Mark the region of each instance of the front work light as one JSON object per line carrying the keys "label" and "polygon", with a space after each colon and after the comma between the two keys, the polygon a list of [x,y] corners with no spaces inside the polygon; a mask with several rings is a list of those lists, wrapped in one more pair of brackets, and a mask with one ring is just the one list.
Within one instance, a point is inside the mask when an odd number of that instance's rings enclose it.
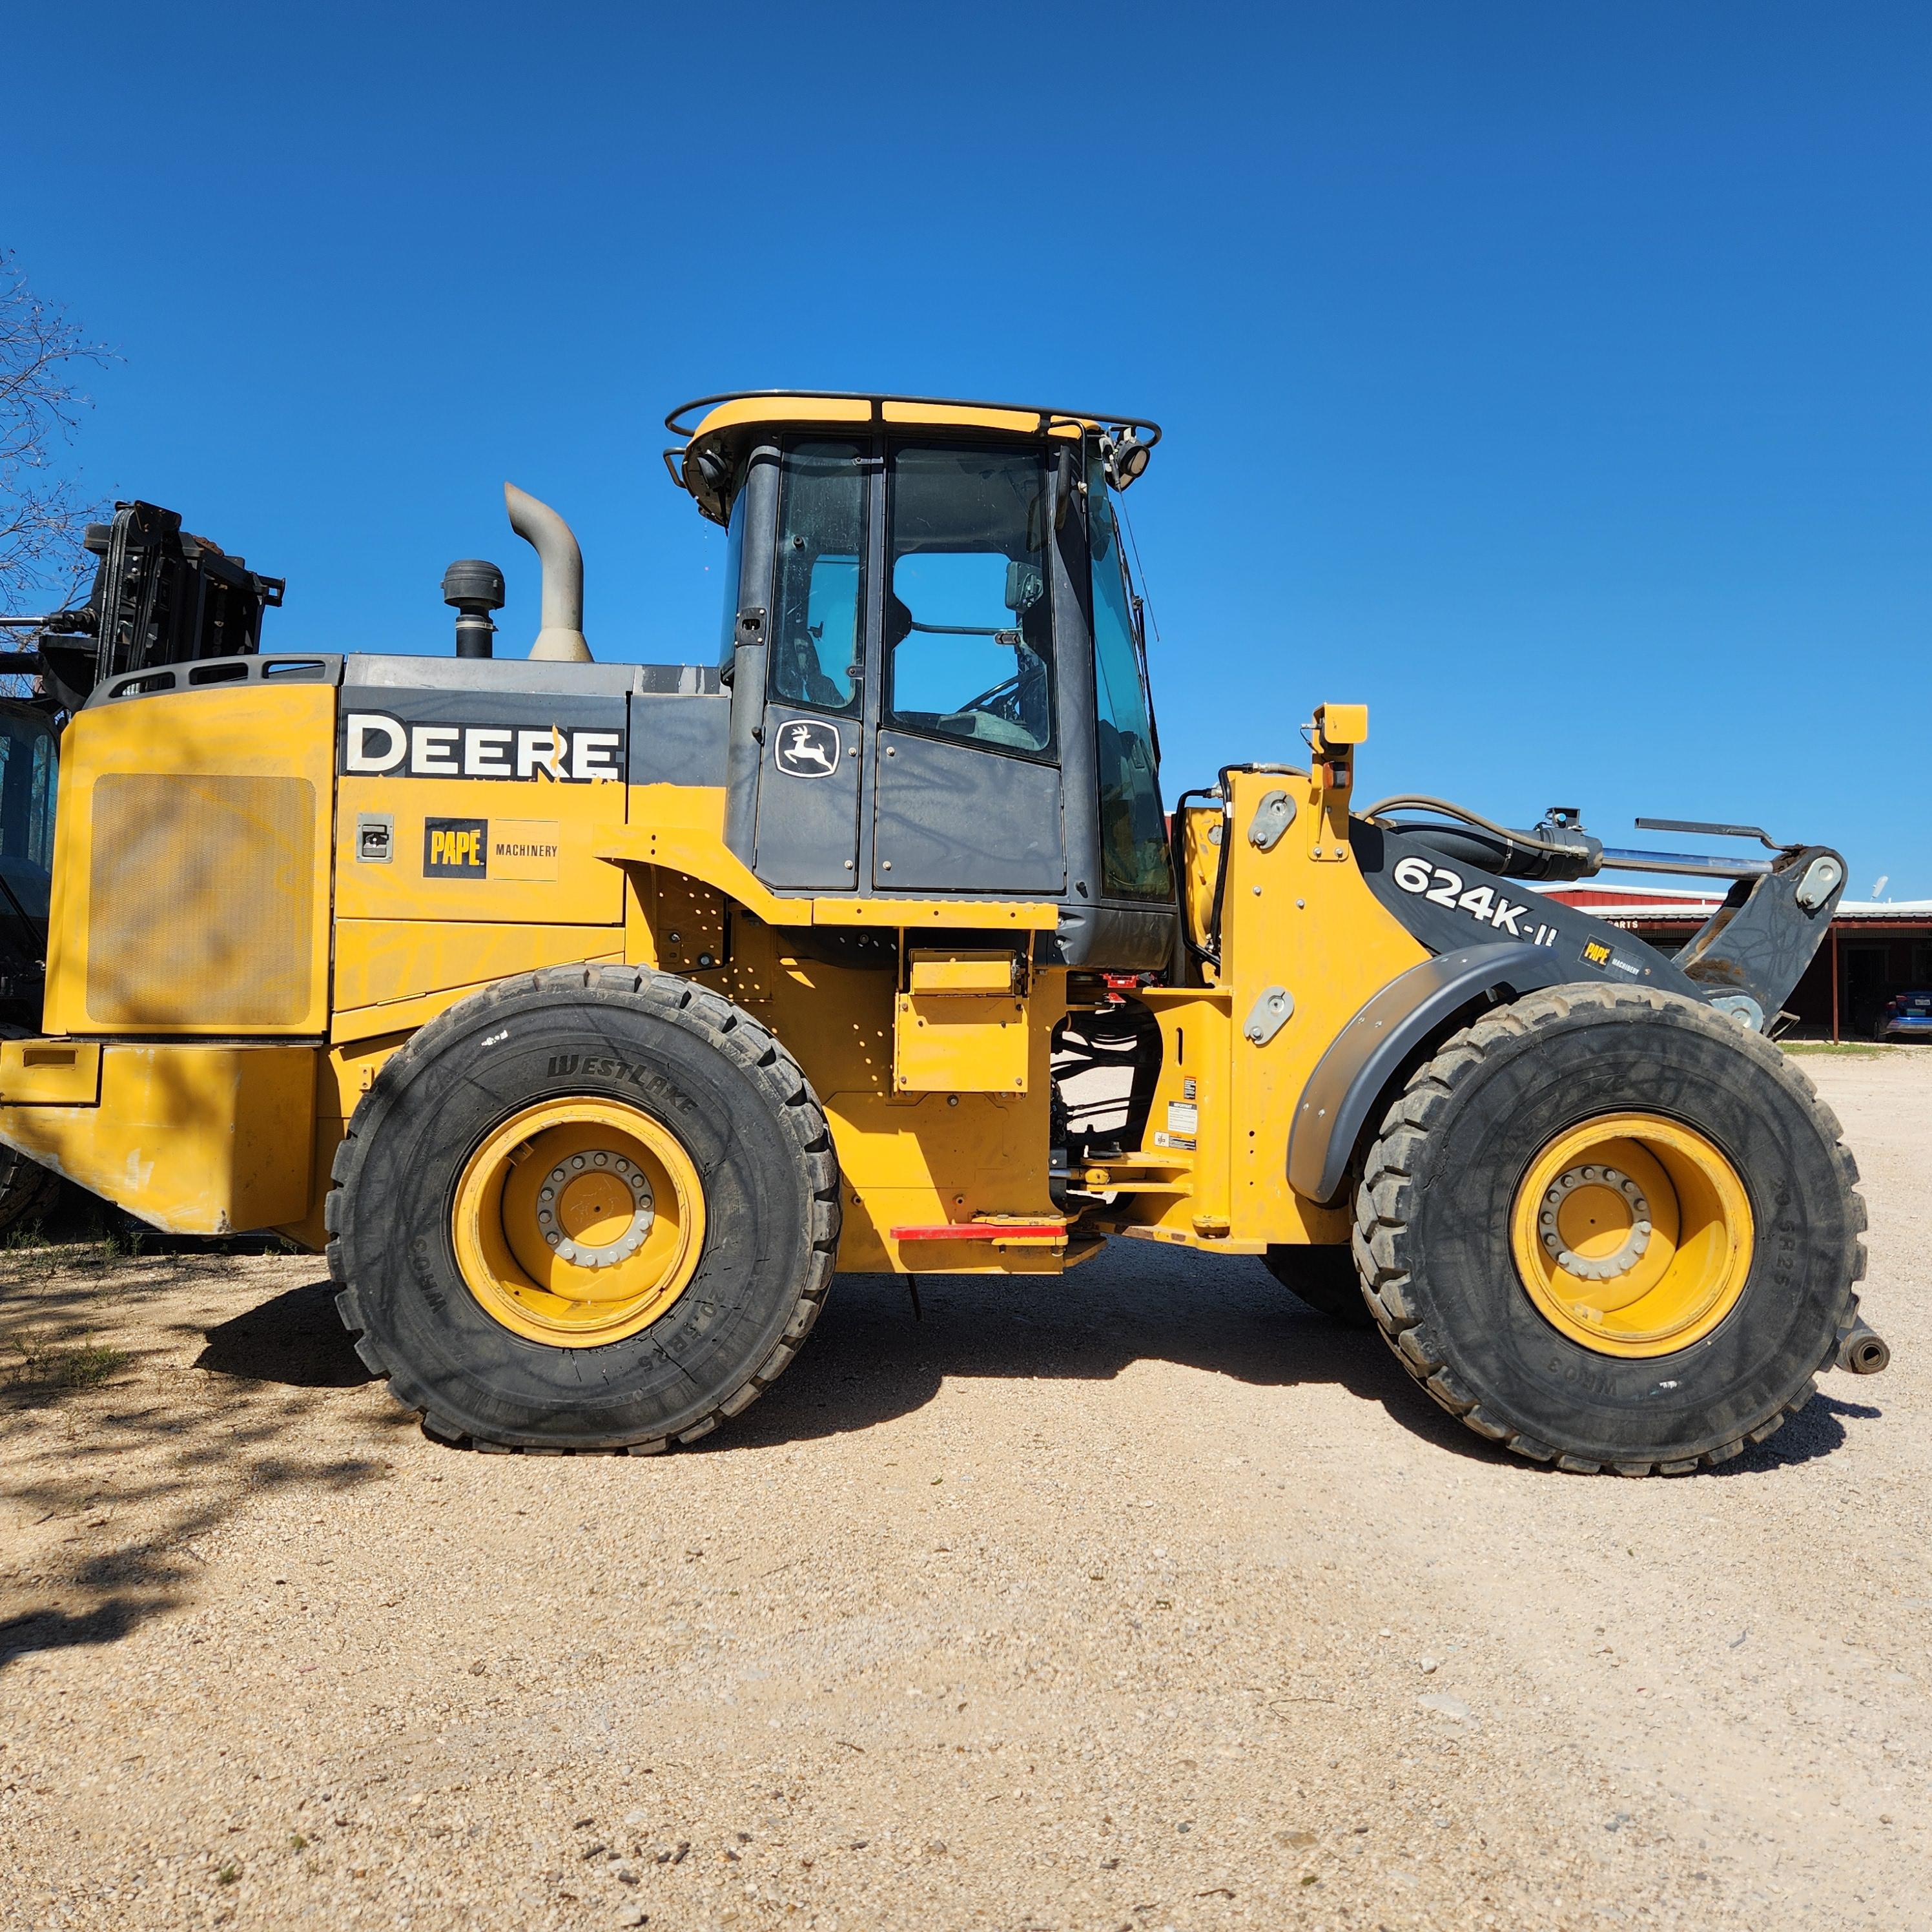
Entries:
{"label": "front work light", "polygon": [[1151,452],[1150,446],[1140,442],[1130,430],[1126,430],[1117,437],[1103,438],[1102,446],[1105,468],[1108,482],[1116,490],[1124,490],[1143,473],[1148,464]]}

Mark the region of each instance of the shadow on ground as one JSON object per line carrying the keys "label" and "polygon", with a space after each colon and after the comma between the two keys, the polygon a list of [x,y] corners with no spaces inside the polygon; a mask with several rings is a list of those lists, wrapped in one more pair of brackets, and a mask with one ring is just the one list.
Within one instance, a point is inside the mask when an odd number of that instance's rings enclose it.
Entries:
{"label": "shadow on ground", "polygon": [[[867,1429],[924,1407],[950,1377],[1042,1381],[1111,1380],[1142,1360],[1162,1359],[1257,1384],[1340,1384],[1363,1399],[1382,1402],[1408,1426],[1456,1452],[1486,1456],[1494,1453],[1420,1396],[1372,1332],[1342,1328],[1308,1310],[1255,1262],[1158,1255],[1151,1267],[1112,1255],[1064,1279],[955,1276],[925,1278],[921,1285],[922,1318],[915,1318],[905,1284],[889,1276],[842,1276],[799,1362],[753,1409],[704,1444],[707,1452],[803,1441]],[[309,1390],[355,1388],[372,1380],[334,1313],[332,1284],[321,1280],[286,1290],[214,1328],[194,1366],[211,1374]]]}
{"label": "shadow on ground", "polygon": [[[1435,1407],[1417,1388],[1372,1330],[1344,1328],[1310,1310],[1274,1281],[1258,1262],[1118,1250],[1067,1278],[938,1276],[922,1280],[919,1318],[904,1282],[886,1276],[842,1276],[800,1361],[752,1410],[703,1443],[698,1453],[724,1454],[862,1431],[916,1411],[934,1398],[949,1378],[1054,1382],[1112,1380],[1142,1360],[1164,1360],[1259,1386],[1330,1384],[1381,1406],[1396,1423],[1436,1448],[1484,1462],[1514,1460]],[[208,1332],[197,1370],[302,1390],[357,1388],[373,1380],[335,1315],[332,1284],[322,1280],[286,1290]],[[1821,1394],[1772,1438],[1719,1468],[1724,1475],[1756,1474],[1814,1460],[1844,1445],[1846,1421],[1876,1419],[1880,1409]]]}
{"label": "shadow on ground", "polygon": [[212,1560],[203,1546],[249,1498],[293,1485],[338,1494],[388,1474],[384,1445],[410,1421],[400,1412],[344,1409],[343,1394],[369,1379],[334,1316],[326,1282],[287,1290],[286,1261],[200,1250],[134,1253],[112,1241],[19,1246],[0,1256],[0,1498],[9,1526],[8,1572],[0,1578],[0,1666],[36,1651],[115,1642],[142,1624],[191,1600]]}
{"label": "shadow on ground", "polygon": [[[1258,1262],[1118,1249],[1060,1281],[950,1276],[921,1282],[923,1321],[914,1319],[904,1285],[889,1276],[841,1277],[800,1363],[732,1427],[704,1440],[706,1454],[805,1440],[882,1424],[932,1400],[946,1378],[978,1376],[1042,1382],[1112,1379],[1140,1360],[1162,1360],[1259,1386],[1330,1384],[1382,1408],[1394,1422],[1436,1448],[1480,1462],[1522,1466],[1438,1408],[1414,1384],[1375,1331],[1342,1327],[1310,1310],[1276,1283]],[[1758,1474],[1827,1456],[1847,1441],[1846,1424],[1878,1419],[1881,1408],[1821,1393],[1772,1438],[1706,1474]]]}
{"label": "shadow on ground", "polygon": [[1375,1332],[1342,1327],[1308,1309],[1270,1276],[1258,1261],[1120,1248],[1065,1277],[927,1276],[920,1284],[922,1319],[914,1319],[904,1283],[888,1276],[841,1276],[799,1364],[730,1430],[704,1441],[711,1454],[802,1440],[870,1427],[924,1406],[950,1378],[979,1377],[1042,1383],[1112,1380],[1140,1361],[1162,1360],[1258,1386],[1339,1385],[1360,1400],[1379,1403],[1409,1430],[1456,1454],[1494,1460],[1497,1452],[1438,1410],[1413,1386]]}
{"label": "shadow on ground", "polygon": [[[64,1387],[48,1374],[0,1379],[0,1490],[26,1550],[0,1593],[0,1666],[34,1650],[110,1642],[190,1598],[208,1559],[197,1547],[250,1496],[292,1484],[341,1492],[388,1476],[386,1445],[416,1424],[401,1408],[357,1396],[371,1378],[337,1318],[326,1279],[288,1285],[290,1264],[206,1253],[125,1255],[77,1249],[6,1259],[0,1270],[0,1327],[9,1335],[94,1336],[114,1364],[96,1386]],[[1065,1279],[953,1276],[924,1280],[917,1320],[904,1283],[887,1276],[842,1276],[800,1361],[755,1406],[694,1450],[718,1455],[863,1431],[918,1410],[962,1376],[1039,1384],[1043,1405],[1066,1382],[1111,1381],[1142,1361],[1163,1360],[1260,1387],[1329,1384],[1373,1404],[1435,1449],[1492,1463],[1510,1460],[1431,1405],[1372,1332],[1342,1328],[1307,1310],[1254,1261],[1118,1250]],[[1846,1440],[1846,1423],[1876,1418],[1878,1408],[1821,1394],[1772,1438],[1723,1468],[1724,1474],[1765,1473],[1831,1454]]]}
{"label": "shadow on ground", "polygon": [[1870,1404],[1847,1402],[1822,1392],[1772,1436],[1712,1472],[1723,1477],[1762,1473],[1815,1460],[1840,1449],[1847,1439],[1846,1420],[1874,1420],[1882,1418],[1884,1410]]}
{"label": "shadow on ground", "polygon": [[206,1330],[206,1346],[194,1364],[195,1369],[215,1375],[271,1382],[304,1390],[358,1387],[377,1378],[361,1360],[335,1310],[334,1284],[326,1280],[284,1291],[236,1318]]}

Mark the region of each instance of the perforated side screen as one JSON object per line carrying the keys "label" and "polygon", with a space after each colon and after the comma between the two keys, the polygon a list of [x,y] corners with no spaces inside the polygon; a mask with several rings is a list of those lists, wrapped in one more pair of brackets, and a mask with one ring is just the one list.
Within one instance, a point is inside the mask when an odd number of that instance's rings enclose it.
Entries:
{"label": "perforated side screen", "polygon": [[316,788],[302,778],[109,774],[98,779],[93,793],[86,992],[88,1015],[94,1022],[133,1028],[296,1025],[310,1009]]}

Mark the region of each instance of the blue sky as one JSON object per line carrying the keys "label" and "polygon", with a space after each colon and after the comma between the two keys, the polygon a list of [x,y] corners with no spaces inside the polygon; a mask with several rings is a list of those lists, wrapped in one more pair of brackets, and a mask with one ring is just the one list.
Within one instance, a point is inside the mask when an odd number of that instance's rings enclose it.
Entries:
{"label": "blue sky", "polygon": [[346,7],[8,9],[10,124],[0,230],[35,284],[118,351],[73,454],[93,490],[150,498],[290,584],[268,640],[278,648],[448,650],[437,580],[453,556],[491,556],[510,575],[504,646],[536,629],[534,561],[502,520],[505,476],[556,505],[584,542],[591,643],[610,658],[706,658],[715,638],[722,538],[664,480],[661,416],[688,395],[783,384],[983,395],[1150,413],[1168,437],[1129,502],[1161,636],[1153,652],[1170,792],[1236,758],[1290,758],[1314,702],[1369,701],[1364,791],[1436,791],[1520,824],[1558,801],[1622,844],[1634,813],[1741,819],[1845,849],[1856,895],[1932,896],[1932,12],[1919,5],[1369,4],[1336,7]]}

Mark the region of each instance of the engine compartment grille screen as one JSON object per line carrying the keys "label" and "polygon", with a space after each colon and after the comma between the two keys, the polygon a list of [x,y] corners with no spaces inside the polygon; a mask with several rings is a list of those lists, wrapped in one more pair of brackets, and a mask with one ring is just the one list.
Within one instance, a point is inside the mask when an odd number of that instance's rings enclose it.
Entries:
{"label": "engine compartment grille screen", "polygon": [[93,787],[86,986],[87,1014],[94,1023],[130,1028],[296,1026],[310,1005],[316,804],[315,786],[302,778],[106,774]]}

